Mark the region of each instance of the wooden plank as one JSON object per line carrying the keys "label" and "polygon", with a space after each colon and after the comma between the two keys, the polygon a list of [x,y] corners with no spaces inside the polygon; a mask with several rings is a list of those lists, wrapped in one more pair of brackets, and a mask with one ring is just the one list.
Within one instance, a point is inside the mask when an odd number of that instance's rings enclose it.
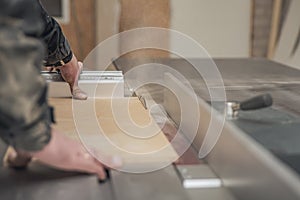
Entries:
{"label": "wooden plank", "polygon": [[[298,45],[296,50],[295,53],[294,53],[292,58],[289,64],[293,67],[299,69],[300,69],[300,43],[298,40]],[[300,28],[299,26],[299,30],[300,31]],[[300,34],[300,32],[299,31],[299,34]]]}
{"label": "wooden plank", "polygon": [[300,24],[300,14],[299,10],[300,6],[300,1],[298,0],[292,0],[289,9],[283,28],[281,32],[281,36],[275,52],[274,59],[282,63],[289,63],[291,58],[293,49],[298,35]]}
{"label": "wooden plank", "polygon": [[[169,28],[171,19],[170,0],[133,0],[120,0],[120,4],[121,8],[119,30],[121,32],[137,28],[148,27],[156,27]],[[161,50],[155,49],[141,49],[124,55],[129,58],[140,58],[142,59],[156,57],[169,57],[169,52]],[[139,43],[141,38],[140,38],[133,35],[125,39],[121,39],[120,44],[121,53],[122,52],[133,44]],[[149,38],[150,41],[157,41],[164,45],[164,48],[168,49],[169,45],[169,36],[167,33],[166,35],[158,37],[154,35]],[[144,41],[146,38],[143,38]]]}
{"label": "wooden plank", "polygon": [[253,39],[254,31],[254,25],[255,9],[255,0],[251,0],[250,4],[251,3],[250,9],[251,8],[250,24],[249,44],[252,44],[250,45],[249,46],[249,55],[252,56],[253,56],[253,45],[254,47],[253,43],[254,37]]}
{"label": "wooden plank", "polygon": [[269,43],[268,50],[268,58],[270,59],[274,56],[275,48],[277,40],[279,28],[280,20],[282,5],[282,0],[274,0],[273,5],[273,11],[271,27]]}
{"label": "wooden plank", "polygon": [[72,49],[79,60],[84,60],[87,55],[95,48],[96,40],[96,27],[95,0],[84,0],[86,1],[78,0],[70,0],[70,19],[71,19],[69,24],[62,24],[62,28],[71,45]]}
{"label": "wooden plank", "polygon": [[[55,106],[56,119],[58,123],[55,128],[74,138],[78,138],[78,132],[82,141],[89,144],[87,146],[97,149],[105,156],[113,156],[117,155],[122,157],[124,164],[124,168],[138,165],[141,166],[158,165],[173,161],[177,158],[177,155],[167,139],[160,129],[155,123],[148,110],[146,110],[137,98],[125,98],[121,99],[98,99],[94,101],[90,99],[86,101],[73,101],[74,106],[72,110],[72,99],[50,99],[50,104]],[[129,113],[129,117],[125,115],[128,107]],[[131,119],[137,125],[132,127]],[[101,126],[102,131],[100,131],[98,124]]]}

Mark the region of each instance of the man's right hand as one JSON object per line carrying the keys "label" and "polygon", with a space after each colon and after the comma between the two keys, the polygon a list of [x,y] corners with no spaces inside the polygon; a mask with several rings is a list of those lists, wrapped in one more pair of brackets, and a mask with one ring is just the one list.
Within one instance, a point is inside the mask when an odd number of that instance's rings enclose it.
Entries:
{"label": "man's right hand", "polygon": [[[84,172],[94,174],[98,176],[100,180],[106,180],[105,166],[96,159],[89,153],[86,150],[81,143],[55,131],[56,130],[52,130],[52,136],[51,140],[47,146],[45,146],[43,150],[38,152],[32,153],[30,154],[35,158],[36,158],[41,162],[45,164],[56,168],[61,169],[68,171],[73,171]],[[122,164],[122,160],[118,157],[110,158],[110,167],[120,167]]]}
{"label": "man's right hand", "polygon": [[80,89],[79,84],[78,86],[79,77],[83,67],[83,63],[78,61],[75,55],[74,54],[70,62],[58,68],[60,71],[63,78],[69,85],[74,99],[81,100],[86,100],[88,97],[86,93]]}

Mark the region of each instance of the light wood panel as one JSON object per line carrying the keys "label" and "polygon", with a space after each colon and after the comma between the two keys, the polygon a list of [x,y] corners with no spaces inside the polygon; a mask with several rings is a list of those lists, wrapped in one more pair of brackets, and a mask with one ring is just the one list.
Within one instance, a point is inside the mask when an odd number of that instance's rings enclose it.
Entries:
{"label": "light wood panel", "polygon": [[[85,142],[90,147],[99,150],[100,156],[112,156],[119,155],[123,160],[124,164],[124,168],[129,168],[137,165],[141,167],[154,165],[157,166],[166,163],[170,163],[176,159],[177,155],[167,139],[150,115],[149,111],[144,108],[138,98],[126,98],[122,99],[97,99],[94,101],[90,99],[86,101],[74,101],[72,109],[72,99],[50,99],[50,104],[55,106],[56,121],[59,123],[53,127],[73,137],[78,138],[78,133],[80,133],[81,141]],[[127,117],[127,110],[129,114]]]}

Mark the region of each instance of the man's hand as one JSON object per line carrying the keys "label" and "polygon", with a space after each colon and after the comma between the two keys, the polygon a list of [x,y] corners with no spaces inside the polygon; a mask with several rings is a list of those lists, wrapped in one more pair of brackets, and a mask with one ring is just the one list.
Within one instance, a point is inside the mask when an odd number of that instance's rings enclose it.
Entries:
{"label": "man's hand", "polygon": [[[81,143],[77,141],[67,137],[62,134],[55,132],[57,131],[52,130],[52,135],[50,143],[42,150],[38,152],[30,153],[12,152],[8,155],[7,162],[10,167],[18,168],[25,167],[31,161],[31,157],[36,158],[42,163],[55,168],[70,171],[84,172],[85,173],[96,174],[100,180],[105,180],[106,178],[105,166],[102,164],[89,153],[85,149]],[[109,163],[111,167],[121,167],[123,161],[118,157],[107,158]]]}
{"label": "man's hand", "polygon": [[78,81],[83,65],[80,61],[79,63],[75,55],[73,55],[72,60],[68,63],[59,68],[62,76],[67,83],[69,83],[71,91],[72,94],[74,99],[82,100],[86,100],[87,98],[87,96],[85,92],[84,92],[79,88]]}
{"label": "man's hand", "polygon": [[[104,169],[104,165],[102,164],[89,153],[85,149],[81,143],[75,140],[69,138],[53,130],[52,131],[52,137],[50,142],[42,151],[30,154],[35,158],[36,158],[41,162],[50,166],[60,169],[70,171],[87,172],[85,173],[97,174],[100,180],[106,180],[106,174]],[[122,164],[121,158],[115,157],[110,159],[110,163],[112,167],[120,167]]]}

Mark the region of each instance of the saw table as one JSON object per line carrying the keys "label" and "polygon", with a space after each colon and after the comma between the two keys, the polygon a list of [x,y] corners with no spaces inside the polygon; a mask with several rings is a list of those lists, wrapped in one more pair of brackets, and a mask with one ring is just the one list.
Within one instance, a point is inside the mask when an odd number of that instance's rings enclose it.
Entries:
{"label": "saw table", "polygon": [[[198,154],[204,133],[200,129],[192,145],[177,163],[155,172],[140,174],[133,174],[111,171],[111,178],[103,184],[99,184],[95,176],[75,173],[66,173],[33,163],[25,171],[17,171],[3,167],[0,171],[0,199],[75,199],[126,199],[130,200],[139,199],[187,199],[236,200],[296,199],[300,199],[300,165],[299,130],[300,126],[299,119],[300,112],[298,100],[300,99],[300,72],[286,66],[263,59],[214,59],[223,78],[228,101],[237,102],[245,100],[261,94],[269,93],[273,98],[273,106],[261,110],[239,111],[238,118],[227,118],[222,134],[212,152],[203,160],[198,160]],[[136,95],[142,97],[145,107],[149,108],[154,104],[160,104],[162,109],[168,113],[170,123],[166,123],[162,130],[170,140],[176,134],[180,108],[172,93],[167,92],[163,87],[156,85],[149,85],[136,91]],[[199,105],[201,112],[200,126],[206,126],[207,118],[213,117],[207,108],[213,105],[215,110],[220,111],[223,101],[215,104],[210,101],[207,89],[201,76],[197,76],[191,64],[181,59],[154,59],[150,62],[165,64],[171,66],[185,76],[193,86],[199,99]],[[114,62],[117,68],[125,72],[138,65],[149,63],[149,61],[121,59]],[[174,88],[182,89],[184,84],[169,77]],[[125,90],[126,95],[131,93],[130,85],[126,85]],[[153,113],[154,119],[159,122],[161,115]],[[200,63],[205,61],[197,58],[195,61]],[[181,131],[182,135],[189,134]]]}

